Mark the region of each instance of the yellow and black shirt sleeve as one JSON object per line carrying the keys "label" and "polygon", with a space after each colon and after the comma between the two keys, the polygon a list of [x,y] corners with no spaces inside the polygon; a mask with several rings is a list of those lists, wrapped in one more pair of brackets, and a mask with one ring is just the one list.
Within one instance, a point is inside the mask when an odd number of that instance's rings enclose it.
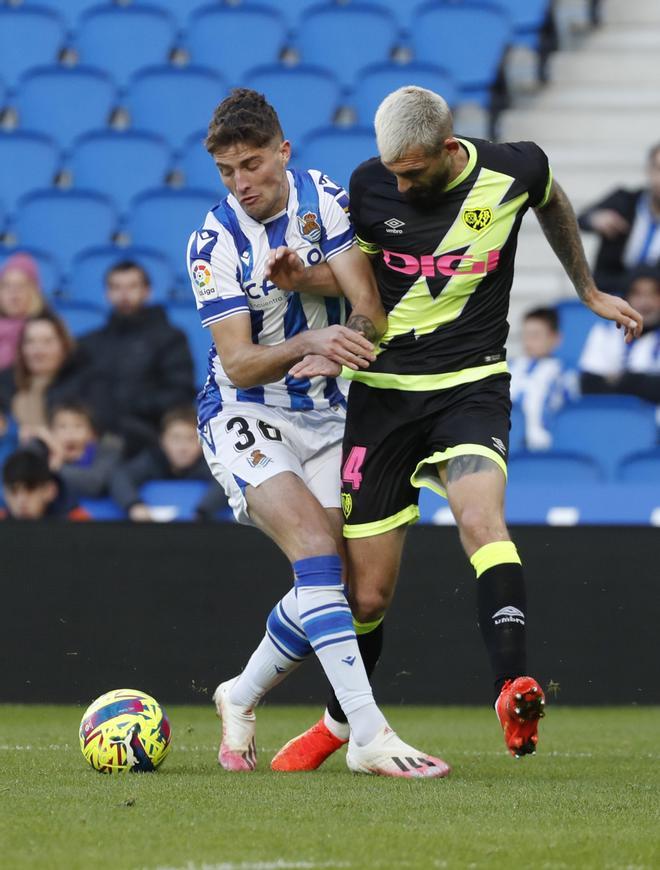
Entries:
{"label": "yellow and black shirt sleeve", "polygon": [[359,172],[361,165],[352,174],[349,187],[350,217],[356,234],[357,243],[360,249],[366,254],[370,256],[378,255],[383,249],[370,238],[370,234],[366,226],[360,221],[361,203],[364,189],[359,179]]}
{"label": "yellow and black shirt sleeve", "polygon": [[518,158],[516,162],[518,170],[518,176],[528,189],[529,193],[529,208],[543,208],[547,203],[551,193],[553,176],[547,155],[536,143],[529,141],[508,144]]}

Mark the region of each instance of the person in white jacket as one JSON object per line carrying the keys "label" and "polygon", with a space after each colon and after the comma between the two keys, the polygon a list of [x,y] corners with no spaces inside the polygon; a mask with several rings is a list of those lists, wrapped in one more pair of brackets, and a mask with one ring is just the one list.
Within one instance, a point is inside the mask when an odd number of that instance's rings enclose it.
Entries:
{"label": "person in white jacket", "polygon": [[660,271],[649,267],[642,267],[631,273],[626,298],[644,317],[643,335],[630,344],[625,343],[622,335],[614,324],[596,323],[589,333],[579,362],[581,387],[583,393],[625,393],[635,395],[660,405]]}

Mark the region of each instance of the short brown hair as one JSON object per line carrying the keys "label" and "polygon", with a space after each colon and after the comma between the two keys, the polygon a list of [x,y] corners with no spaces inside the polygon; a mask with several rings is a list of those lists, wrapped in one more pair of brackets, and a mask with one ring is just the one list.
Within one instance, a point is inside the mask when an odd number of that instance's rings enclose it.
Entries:
{"label": "short brown hair", "polygon": [[197,415],[194,406],[185,405],[172,408],[163,415],[161,422],[161,433],[163,433],[172,425],[179,423],[185,423],[197,427]]}
{"label": "short brown hair", "polygon": [[63,348],[64,361],[68,360],[73,354],[76,346],[73,338],[64,322],[55,314],[47,310],[39,314],[29,318],[25,322],[20,339],[15,364],[15,380],[18,390],[29,389],[31,382],[31,374],[27,366],[23,349],[26,334],[30,324],[43,321],[50,323],[53,327]]}
{"label": "short brown hair", "polygon": [[57,415],[61,413],[69,413],[77,415],[85,419],[94,433],[99,436],[100,431],[95,419],[94,413],[90,406],[81,401],[75,400],[71,400],[58,403],[51,408],[48,413],[48,423],[52,426]]}
{"label": "short brown hair", "polygon": [[146,269],[137,262],[130,260],[122,260],[115,263],[105,272],[105,283],[108,284],[110,278],[117,273],[123,273],[134,270],[139,273],[145,286],[151,287],[151,282],[150,277]]}
{"label": "short brown hair", "polygon": [[243,143],[262,148],[276,138],[283,139],[283,132],[276,111],[266,100],[265,96],[253,90],[244,88],[235,88],[217,107],[209,124],[207,136],[204,143],[206,149],[210,154],[237,143]]}

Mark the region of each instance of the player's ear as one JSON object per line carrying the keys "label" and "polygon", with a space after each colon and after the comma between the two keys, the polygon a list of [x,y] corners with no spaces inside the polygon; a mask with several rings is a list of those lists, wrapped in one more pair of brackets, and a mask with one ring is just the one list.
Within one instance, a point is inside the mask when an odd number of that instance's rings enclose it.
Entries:
{"label": "player's ear", "polygon": [[282,165],[285,167],[289,163],[291,156],[291,144],[289,140],[284,140],[280,146],[280,156],[282,160]]}

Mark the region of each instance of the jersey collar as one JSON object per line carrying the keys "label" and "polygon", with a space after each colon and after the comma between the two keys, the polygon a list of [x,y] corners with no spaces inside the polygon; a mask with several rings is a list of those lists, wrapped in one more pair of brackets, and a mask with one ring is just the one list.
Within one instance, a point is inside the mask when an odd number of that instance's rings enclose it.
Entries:
{"label": "jersey collar", "polygon": [[466,179],[472,173],[477,161],[477,149],[473,144],[467,140],[457,137],[456,136],[458,142],[464,147],[468,155],[468,160],[466,165],[459,175],[445,186],[444,191],[450,191]]}

